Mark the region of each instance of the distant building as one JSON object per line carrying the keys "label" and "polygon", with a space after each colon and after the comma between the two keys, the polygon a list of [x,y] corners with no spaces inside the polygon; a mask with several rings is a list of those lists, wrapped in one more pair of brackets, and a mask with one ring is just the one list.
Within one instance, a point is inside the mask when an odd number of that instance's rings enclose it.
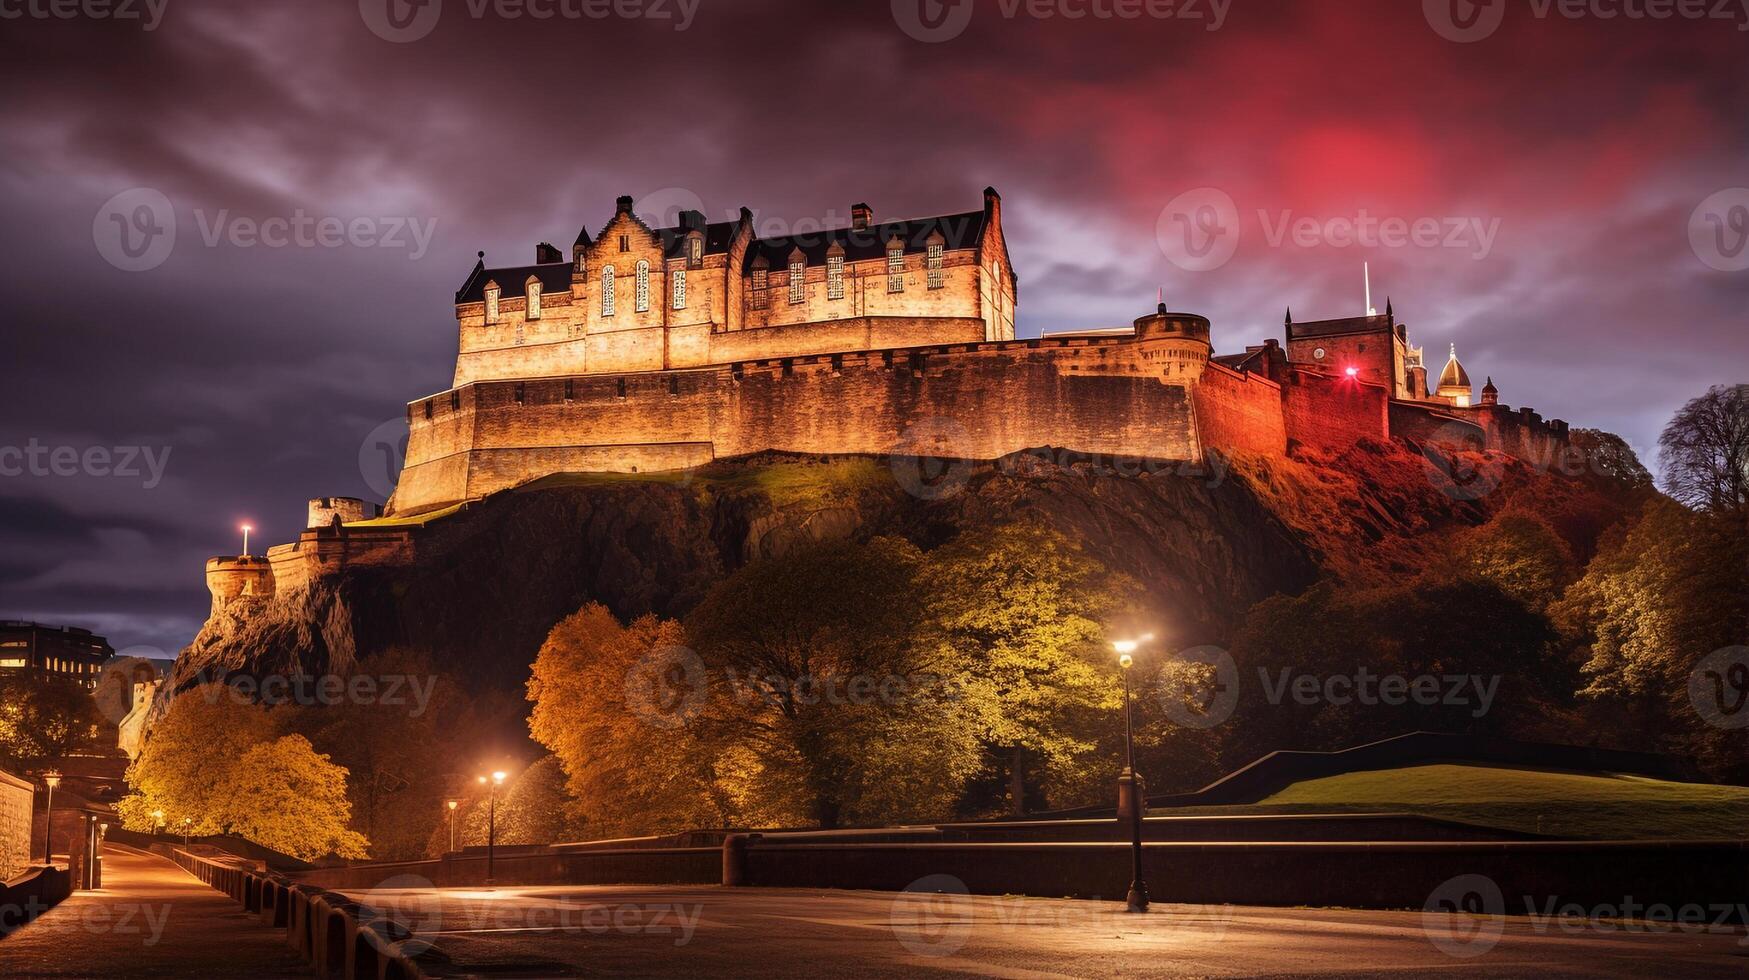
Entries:
{"label": "distant building", "polygon": [[88,689],[94,689],[103,666],[115,653],[105,638],[79,627],[59,627],[21,621],[0,621],[0,672],[16,670],[32,670],[44,675],[61,676],[76,680]]}

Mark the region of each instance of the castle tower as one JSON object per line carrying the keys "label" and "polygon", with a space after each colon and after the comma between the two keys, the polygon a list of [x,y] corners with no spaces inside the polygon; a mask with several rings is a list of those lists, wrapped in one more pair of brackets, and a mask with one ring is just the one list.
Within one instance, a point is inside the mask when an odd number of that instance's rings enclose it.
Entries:
{"label": "castle tower", "polygon": [[1494,406],[1498,404],[1498,390],[1492,381],[1491,377],[1488,377],[1482,390],[1480,403],[1484,406]]}
{"label": "castle tower", "polygon": [[1435,397],[1449,401],[1455,407],[1469,407],[1471,403],[1473,383],[1456,356],[1455,343],[1451,345],[1450,357],[1441,373]]}
{"label": "castle tower", "polygon": [[1153,313],[1136,319],[1133,324],[1136,339],[1142,343],[1143,355],[1150,367],[1158,363],[1162,370],[1161,381],[1172,384],[1190,385],[1199,381],[1212,355],[1209,319],[1200,315],[1168,311],[1163,301]]}
{"label": "castle tower", "polygon": [[263,602],[272,597],[275,591],[274,578],[271,565],[264,556],[219,556],[208,559],[205,568],[206,583],[212,596],[212,611],[215,616],[233,603],[246,600]]}
{"label": "castle tower", "polygon": [[312,529],[333,527],[336,523],[343,524],[366,520],[380,516],[381,507],[353,497],[325,497],[308,500],[306,527]]}

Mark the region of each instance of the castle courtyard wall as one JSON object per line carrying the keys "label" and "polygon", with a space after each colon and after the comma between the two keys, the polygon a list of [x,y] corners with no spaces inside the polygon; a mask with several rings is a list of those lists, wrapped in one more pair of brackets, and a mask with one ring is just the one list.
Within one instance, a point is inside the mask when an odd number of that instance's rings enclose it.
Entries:
{"label": "castle courtyard wall", "polygon": [[1287,437],[1283,419],[1281,386],[1259,374],[1235,371],[1217,363],[1209,363],[1194,390],[1194,400],[1198,430],[1206,448],[1219,451],[1246,451],[1280,456],[1285,453]]}

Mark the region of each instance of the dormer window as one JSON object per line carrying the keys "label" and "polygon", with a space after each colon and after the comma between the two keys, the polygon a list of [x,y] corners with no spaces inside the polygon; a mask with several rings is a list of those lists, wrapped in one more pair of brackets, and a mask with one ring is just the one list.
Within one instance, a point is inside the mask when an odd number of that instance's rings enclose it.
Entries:
{"label": "dormer window", "polygon": [[601,315],[605,317],[615,315],[615,271],[613,265],[607,265],[602,269],[601,286],[602,290],[601,301]]}
{"label": "dormer window", "polygon": [[845,294],[844,285],[845,261],[844,251],[841,245],[834,244],[828,253],[827,262],[827,300],[842,300]]}
{"label": "dormer window", "polygon": [[541,293],[542,287],[539,279],[531,275],[526,283],[526,320],[538,320],[541,316]]}
{"label": "dormer window", "polygon": [[677,310],[685,310],[687,301],[686,293],[687,287],[687,270],[683,268],[677,268],[672,271],[671,278],[671,285],[672,309]]}
{"label": "dormer window", "polygon": [[790,255],[788,266],[788,301],[792,304],[801,304],[805,299],[806,260],[798,247]]}
{"label": "dormer window", "polygon": [[903,291],[903,282],[904,260],[902,243],[896,238],[888,241],[887,254],[887,271],[888,275],[887,292],[892,293],[898,293]]}
{"label": "dormer window", "polygon": [[941,289],[944,285],[944,244],[938,233],[932,236],[926,247],[926,263],[927,285],[929,289]]}
{"label": "dormer window", "polygon": [[493,324],[499,321],[499,300],[502,289],[494,282],[488,282],[484,290],[484,323]]}
{"label": "dormer window", "polygon": [[750,302],[752,308],[762,310],[767,308],[768,269],[764,257],[760,256],[755,262],[751,275],[750,292],[751,290]]}

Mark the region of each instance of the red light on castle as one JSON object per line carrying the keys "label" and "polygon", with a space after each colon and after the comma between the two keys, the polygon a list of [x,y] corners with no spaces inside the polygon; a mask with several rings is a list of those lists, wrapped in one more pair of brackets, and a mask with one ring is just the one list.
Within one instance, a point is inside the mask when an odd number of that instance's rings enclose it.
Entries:
{"label": "red light on castle", "polygon": [[1351,366],[1345,369],[1346,376],[1350,378],[1355,378],[1358,374],[1358,368]]}

